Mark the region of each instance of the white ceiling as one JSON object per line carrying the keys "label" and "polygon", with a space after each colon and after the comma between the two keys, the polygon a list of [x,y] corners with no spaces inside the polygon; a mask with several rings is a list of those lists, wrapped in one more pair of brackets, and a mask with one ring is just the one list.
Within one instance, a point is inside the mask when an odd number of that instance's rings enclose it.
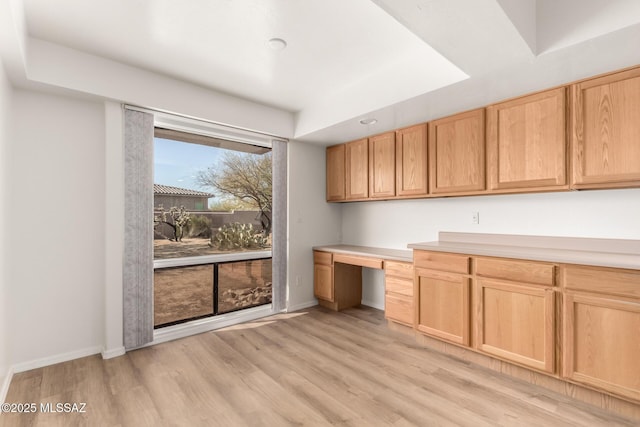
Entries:
{"label": "white ceiling", "polygon": [[[338,142],[408,125],[604,71],[640,63],[640,0],[229,0],[122,0],[98,1],[76,0],[0,0],[11,5],[15,16],[16,4],[23,2],[24,21],[14,16],[14,26],[23,27],[28,43],[41,51],[45,45],[65,47],[280,109],[293,115],[293,136],[304,141],[324,143]],[[273,51],[266,42],[275,37],[288,41],[285,50]],[[375,115],[379,122],[375,125],[361,126],[358,119]],[[56,61],[56,54],[41,55],[39,61]],[[36,76],[25,62],[27,78]]]}

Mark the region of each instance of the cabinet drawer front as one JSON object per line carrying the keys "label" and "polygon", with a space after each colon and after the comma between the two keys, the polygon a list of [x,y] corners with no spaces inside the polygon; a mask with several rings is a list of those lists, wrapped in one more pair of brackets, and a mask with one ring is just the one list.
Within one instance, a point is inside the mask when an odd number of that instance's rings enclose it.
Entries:
{"label": "cabinet drawer front", "polygon": [[520,261],[500,259],[484,258],[478,258],[476,262],[476,275],[485,277],[489,277],[528,283],[554,286],[554,265],[550,264],[526,261]]}
{"label": "cabinet drawer front", "polygon": [[623,296],[635,298],[640,298],[640,271],[635,270],[615,269],[582,266],[564,265],[562,269],[563,282],[566,289],[579,290]]}
{"label": "cabinet drawer front", "polygon": [[412,263],[407,262],[385,261],[384,263],[385,275],[408,279],[412,281],[414,272]]}
{"label": "cabinet drawer front", "polygon": [[341,254],[334,254],[333,260],[337,263],[341,263],[359,266],[378,269],[382,269],[383,265],[383,261],[381,259],[351,255]]}
{"label": "cabinet drawer front", "polygon": [[412,325],[413,323],[414,313],[413,298],[393,295],[386,295],[385,300],[385,318],[392,320],[408,325]]}
{"label": "cabinet drawer front", "polygon": [[314,251],[314,263],[316,264],[331,265],[332,261],[332,253],[328,252]]}
{"label": "cabinet drawer front", "polygon": [[469,257],[464,255],[452,254],[446,253],[415,250],[414,253],[414,265],[417,267],[465,274],[469,273]]}
{"label": "cabinet drawer front", "polygon": [[385,291],[389,293],[401,294],[407,296],[413,296],[413,280],[402,279],[394,277],[385,277]]}

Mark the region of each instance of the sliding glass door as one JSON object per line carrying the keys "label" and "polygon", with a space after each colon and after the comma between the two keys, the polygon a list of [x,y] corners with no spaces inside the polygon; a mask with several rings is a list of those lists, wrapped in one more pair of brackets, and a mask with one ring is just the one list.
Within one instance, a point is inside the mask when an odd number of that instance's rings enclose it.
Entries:
{"label": "sliding glass door", "polygon": [[271,148],[156,127],[154,142],[154,238],[154,328],[159,328],[272,303],[272,165]]}

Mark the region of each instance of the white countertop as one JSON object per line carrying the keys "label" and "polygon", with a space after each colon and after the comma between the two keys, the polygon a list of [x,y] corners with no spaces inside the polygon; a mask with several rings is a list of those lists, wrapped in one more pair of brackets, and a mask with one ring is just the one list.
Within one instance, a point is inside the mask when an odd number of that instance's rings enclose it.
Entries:
{"label": "white countertop", "polygon": [[569,237],[511,235],[440,232],[438,241],[408,244],[409,248],[413,249],[498,257],[523,259],[552,262],[632,269],[640,270],[640,240],[579,238]]}
{"label": "white countertop", "polygon": [[313,247],[313,250],[345,254],[350,255],[370,257],[374,257],[386,260],[409,262],[413,262],[413,254],[411,250],[403,250],[382,248],[340,244],[338,245],[326,245]]}

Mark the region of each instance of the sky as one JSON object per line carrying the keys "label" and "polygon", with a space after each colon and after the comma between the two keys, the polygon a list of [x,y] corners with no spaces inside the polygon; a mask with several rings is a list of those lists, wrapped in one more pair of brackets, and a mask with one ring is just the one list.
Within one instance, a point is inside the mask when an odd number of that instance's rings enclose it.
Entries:
{"label": "sky", "polygon": [[197,184],[195,178],[199,170],[205,170],[209,167],[217,165],[218,161],[225,150],[198,144],[187,143],[159,138],[154,138],[154,183],[201,191],[212,191],[212,188],[204,188]]}

